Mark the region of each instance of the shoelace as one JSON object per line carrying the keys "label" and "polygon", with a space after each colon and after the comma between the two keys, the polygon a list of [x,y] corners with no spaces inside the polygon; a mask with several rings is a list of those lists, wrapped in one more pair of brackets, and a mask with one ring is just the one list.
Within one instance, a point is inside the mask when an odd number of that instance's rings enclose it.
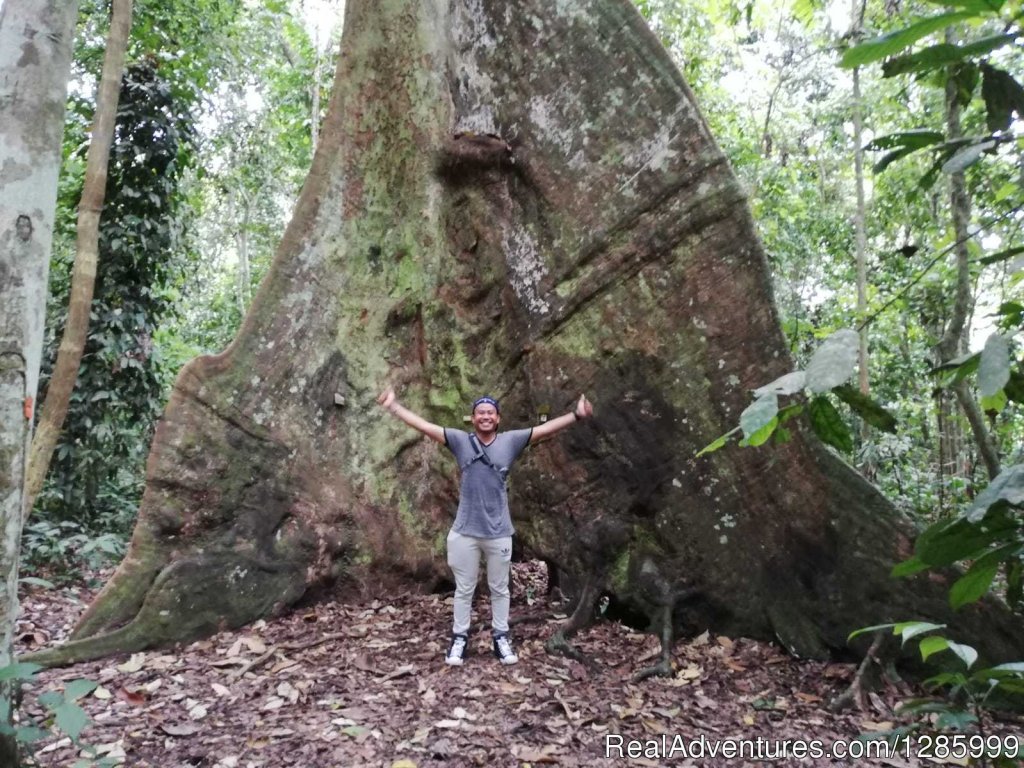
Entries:
{"label": "shoelace", "polygon": [[466,645],[466,639],[457,636],[453,641],[449,654],[449,657],[459,657],[463,655],[463,652]]}
{"label": "shoelace", "polygon": [[514,655],[509,640],[505,637],[501,637],[497,639],[497,644],[500,654],[504,657]]}

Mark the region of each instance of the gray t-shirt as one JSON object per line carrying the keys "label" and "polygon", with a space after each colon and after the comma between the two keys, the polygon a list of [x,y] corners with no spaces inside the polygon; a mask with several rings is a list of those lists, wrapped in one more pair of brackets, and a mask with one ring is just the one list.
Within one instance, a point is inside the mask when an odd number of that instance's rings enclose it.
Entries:
{"label": "gray t-shirt", "polygon": [[445,442],[459,463],[461,474],[459,507],[452,530],[463,535],[488,539],[512,536],[514,532],[510,515],[505,481],[512,465],[529,443],[532,433],[530,428],[498,433],[489,445],[476,441],[493,466],[474,448],[471,433],[454,429],[444,428]]}

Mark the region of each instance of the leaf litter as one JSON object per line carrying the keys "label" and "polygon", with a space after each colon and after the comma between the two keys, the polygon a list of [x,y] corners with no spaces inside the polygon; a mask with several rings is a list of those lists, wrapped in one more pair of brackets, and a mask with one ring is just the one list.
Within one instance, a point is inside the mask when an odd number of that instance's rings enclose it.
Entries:
{"label": "leaf litter", "polygon": [[[914,692],[903,682],[870,696],[871,711],[830,712],[827,704],[846,689],[855,673],[855,665],[793,659],[771,644],[704,633],[675,644],[672,676],[633,682],[632,676],[660,654],[656,638],[606,620],[577,635],[575,644],[593,664],[546,654],[543,643],[565,617],[567,605],[550,604],[533,589],[518,589],[513,596],[513,634],[520,663],[505,668],[491,655],[487,594],[477,595],[473,631],[464,667],[448,667],[442,662],[450,630],[450,597],[407,594],[361,603],[326,602],[177,648],[155,650],[42,672],[27,689],[22,715],[42,723],[47,713],[34,702],[38,694],[83,678],[101,684],[80,702],[92,719],[81,740],[100,747],[105,756],[132,768],[313,768],[344,767],[422,768],[426,766],[590,766],[606,758],[606,738],[622,736],[624,740],[696,739],[849,740],[897,722],[896,705]],[[65,638],[90,596],[84,586],[68,591],[27,590],[18,624],[19,651],[33,650],[44,640]],[[79,759],[79,748],[56,735],[35,752],[39,766],[67,766]],[[654,760],[642,757],[619,764],[752,767],[766,763],[724,758]],[[514,564],[514,583],[536,583],[538,563]],[[773,766],[810,765],[809,760],[773,760]],[[814,765],[852,765],[848,761],[820,759]],[[892,765],[915,766],[922,764],[904,756]]]}

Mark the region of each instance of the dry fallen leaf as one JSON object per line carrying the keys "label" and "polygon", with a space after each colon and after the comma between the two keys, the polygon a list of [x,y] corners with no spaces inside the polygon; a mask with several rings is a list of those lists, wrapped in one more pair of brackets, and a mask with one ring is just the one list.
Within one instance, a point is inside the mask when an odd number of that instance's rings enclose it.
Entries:
{"label": "dry fallen leaf", "polygon": [[882,732],[892,730],[893,726],[893,723],[889,721],[878,722],[867,720],[862,720],[859,724],[864,730],[874,732]]}
{"label": "dry fallen leaf", "polygon": [[550,764],[559,762],[557,755],[561,750],[556,745],[546,745],[539,749],[532,746],[512,746],[512,754],[520,761],[534,763],[545,763]]}
{"label": "dry fallen leaf", "polygon": [[268,699],[261,708],[262,711],[270,711],[280,709],[285,704],[285,700],[277,696],[273,696]]}
{"label": "dry fallen leaf", "polygon": [[168,735],[180,737],[193,735],[201,730],[200,726],[189,723],[173,724],[165,724],[159,726],[162,731]]}
{"label": "dry fallen leaf", "polygon": [[374,673],[376,670],[369,660],[368,654],[358,654],[353,662],[353,666],[362,671]]}
{"label": "dry fallen leaf", "polygon": [[822,697],[815,695],[801,692],[797,692],[794,694],[796,698],[805,703],[816,703],[822,701]]}
{"label": "dry fallen leaf", "polygon": [[706,630],[693,639],[690,643],[690,647],[695,648],[707,645],[709,642],[709,632]]}
{"label": "dry fallen leaf", "polygon": [[145,695],[140,692],[123,687],[120,687],[116,693],[117,697],[135,706],[142,706],[146,701]]}
{"label": "dry fallen leaf", "polygon": [[262,654],[266,652],[267,647],[263,641],[258,638],[251,636],[245,636],[241,638],[239,642],[243,643],[248,647],[250,651],[256,654]]}
{"label": "dry fallen leaf", "polygon": [[701,677],[702,671],[696,664],[690,664],[690,665],[682,669],[677,673],[677,677],[688,680],[693,680]]}
{"label": "dry fallen leaf", "polygon": [[145,663],[146,657],[146,653],[135,653],[127,661],[116,667],[119,671],[130,674],[138,671],[142,669]]}

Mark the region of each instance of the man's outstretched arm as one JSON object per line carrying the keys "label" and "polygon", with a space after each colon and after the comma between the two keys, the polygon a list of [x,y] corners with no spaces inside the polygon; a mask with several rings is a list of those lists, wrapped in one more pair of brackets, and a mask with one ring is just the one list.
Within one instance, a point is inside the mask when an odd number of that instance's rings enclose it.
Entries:
{"label": "man's outstretched arm", "polygon": [[444,428],[430,422],[419,415],[401,405],[397,400],[393,388],[389,387],[376,399],[378,403],[386,410],[408,425],[432,439],[443,444],[445,441]]}
{"label": "man's outstretched arm", "polygon": [[555,434],[578,421],[591,417],[593,413],[593,408],[590,402],[586,399],[585,395],[581,395],[571,412],[550,420],[533,428],[530,440],[531,444]]}

